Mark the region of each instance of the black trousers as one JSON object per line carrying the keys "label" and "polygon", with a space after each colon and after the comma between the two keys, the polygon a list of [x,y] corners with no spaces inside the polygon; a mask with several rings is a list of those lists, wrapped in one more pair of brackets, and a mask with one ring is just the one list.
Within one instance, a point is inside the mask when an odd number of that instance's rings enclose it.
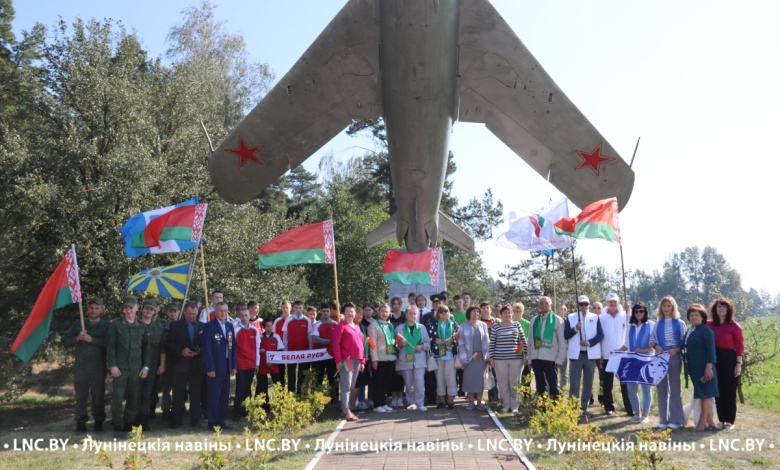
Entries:
{"label": "black trousers", "polygon": [[[614,412],[615,410],[613,395],[614,374],[606,371],[603,371],[603,403],[605,412]],[[622,383],[620,385],[622,398],[625,410],[629,416],[633,416],[634,412],[629,398],[626,384]]]}
{"label": "black trousers", "polygon": [[189,373],[176,373],[172,374],[172,407],[170,413],[170,424],[174,424],[178,425],[182,424],[182,414],[184,409],[185,399],[189,390],[189,397],[190,407],[189,412],[190,420],[190,424],[198,425],[202,413],[201,402],[201,390],[204,376],[201,370]]}
{"label": "black trousers", "polygon": [[298,392],[298,390],[302,388],[304,376],[304,371],[310,369],[312,363],[302,363],[298,364],[287,364],[286,367],[286,379],[285,379],[288,390],[294,393]]}
{"label": "black trousers", "polygon": [[557,377],[557,370],[555,367],[555,362],[546,360],[534,359],[532,362],[532,366],[535,377],[537,394],[542,395],[549,389],[550,395],[553,397],[557,397],[559,393]]}
{"label": "black trousers", "polygon": [[371,398],[375,407],[385,406],[387,403],[386,397],[391,391],[392,380],[394,375],[398,375],[395,372],[395,361],[378,361],[376,370],[372,371],[372,396]]}
{"label": "black trousers", "polygon": [[339,385],[339,380],[336,374],[337,369],[336,368],[335,360],[333,358],[315,362],[312,365],[317,373],[317,380],[318,384],[322,383],[324,378],[327,382],[330,388],[330,394],[332,398],[338,397]]}
{"label": "black trousers", "polygon": [[737,390],[740,381],[740,377],[734,377],[734,371],[736,367],[737,360],[736,351],[732,350],[716,348],[716,366],[719,396],[715,398],[717,414],[720,422],[733,424],[736,417],[737,407]]}

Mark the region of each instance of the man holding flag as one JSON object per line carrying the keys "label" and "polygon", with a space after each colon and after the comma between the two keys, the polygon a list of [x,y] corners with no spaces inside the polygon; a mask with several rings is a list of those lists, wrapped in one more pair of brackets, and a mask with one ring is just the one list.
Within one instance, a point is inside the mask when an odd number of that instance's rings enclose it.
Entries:
{"label": "man holding flag", "polygon": [[101,299],[96,297],[87,301],[87,319],[83,329],[81,321],[75,321],[62,340],[63,344],[67,347],[75,347],[74,384],[76,395],[76,403],[75,418],[77,425],[76,432],[86,432],[86,424],[88,420],[87,407],[87,399],[91,395],[95,432],[102,432],[106,416],[104,402],[106,371],[106,338],[110,324],[102,316],[104,307]]}
{"label": "man holding flag", "polygon": [[[581,398],[581,406],[583,414],[587,419],[593,415],[588,410],[590,399],[592,395],[592,386],[594,374],[598,360],[601,356],[601,349],[599,343],[604,339],[599,317],[588,311],[589,303],[588,297],[581,294],[578,298],[578,311],[566,317],[564,324],[564,336],[568,341],[568,358],[570,362],[570,372],[571,376],[569,397],[577,397]],[[582,381],[582,392],[580,397],[580,378]]]}

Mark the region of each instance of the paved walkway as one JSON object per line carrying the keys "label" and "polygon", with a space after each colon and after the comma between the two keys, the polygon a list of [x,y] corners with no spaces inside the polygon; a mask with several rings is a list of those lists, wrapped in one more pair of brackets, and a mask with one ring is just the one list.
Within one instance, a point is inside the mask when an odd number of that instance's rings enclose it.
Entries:
{"label": "paved walkway", "polygon": [[[505,445],[505,451],[488,448],[505,438],[487,412],[467,411],[462,401],[452,410],[429,407],[427,412],[402,410],[385,413],[374,413],[370,411],[360,414],[361,421],[346,422],[333,441],[330,453],[324,453],[314,468],[321,469],[339,468],[339,470],[364,468],[401,470],[406,469],[422,470],[427,469],[525,469],[526,467],[515,452]],[[401,450],[391,448],[393,443],[402,445]],[[414,448],[409,450],[408,443],[413,444]],[[353,447],[338,447],[347,444]],[[374,450],[365,447],[374,445]],[[383,450],[382,444],[388,445]]]}

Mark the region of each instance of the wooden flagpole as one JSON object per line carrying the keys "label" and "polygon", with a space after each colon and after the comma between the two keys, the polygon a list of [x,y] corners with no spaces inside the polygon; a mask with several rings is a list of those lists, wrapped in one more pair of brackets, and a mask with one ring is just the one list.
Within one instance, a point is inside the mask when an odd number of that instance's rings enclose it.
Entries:
{"label": "wooden flagpole", "polygon": [[[79,281],[79,296],[80,298],[78,303],[80,316],[81,330],[84,331],[86,330],[85,326],[85,322],[82,303],[83,303],[83,299],[81,299],[80,284],[80,279]],[[78,264],[75,246],[76,245],[72,243],[71,248],[73,252],[74,263],[78,269]]]}
{"label": "wooden flagpole", "polygon": [[335,228],[333,222],[333,217],[332,210],[329,210],[329,212],[331,223],[331,228],[333,232],[333,252],[334,256],[333,259],[334,281],[334,285],[336,304],[336,311],[340,316],[340,304],[338,287],[338,283],[337,262],[335,248]]}
{"label": "wooden flagpole", "polygon": [[183,310],[187,302],[189,293],[194,266],[196,262],[197,256],[197,252],[195,252],[192,257],[189,266],[187,283],[181,308],[179,314],[179,319],[181,319],[183,312]]}

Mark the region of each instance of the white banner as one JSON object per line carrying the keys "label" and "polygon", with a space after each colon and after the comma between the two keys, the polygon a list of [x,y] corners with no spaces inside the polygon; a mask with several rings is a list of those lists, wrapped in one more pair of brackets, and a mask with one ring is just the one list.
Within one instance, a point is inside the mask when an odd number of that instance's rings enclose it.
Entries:
{"label": "white banner", "polygon": [[324,360],[333,358],[324,347],[323,349],[318,349],[295,351],[266,351],[267,362],[273,364],[292,364],[312,362]]}

